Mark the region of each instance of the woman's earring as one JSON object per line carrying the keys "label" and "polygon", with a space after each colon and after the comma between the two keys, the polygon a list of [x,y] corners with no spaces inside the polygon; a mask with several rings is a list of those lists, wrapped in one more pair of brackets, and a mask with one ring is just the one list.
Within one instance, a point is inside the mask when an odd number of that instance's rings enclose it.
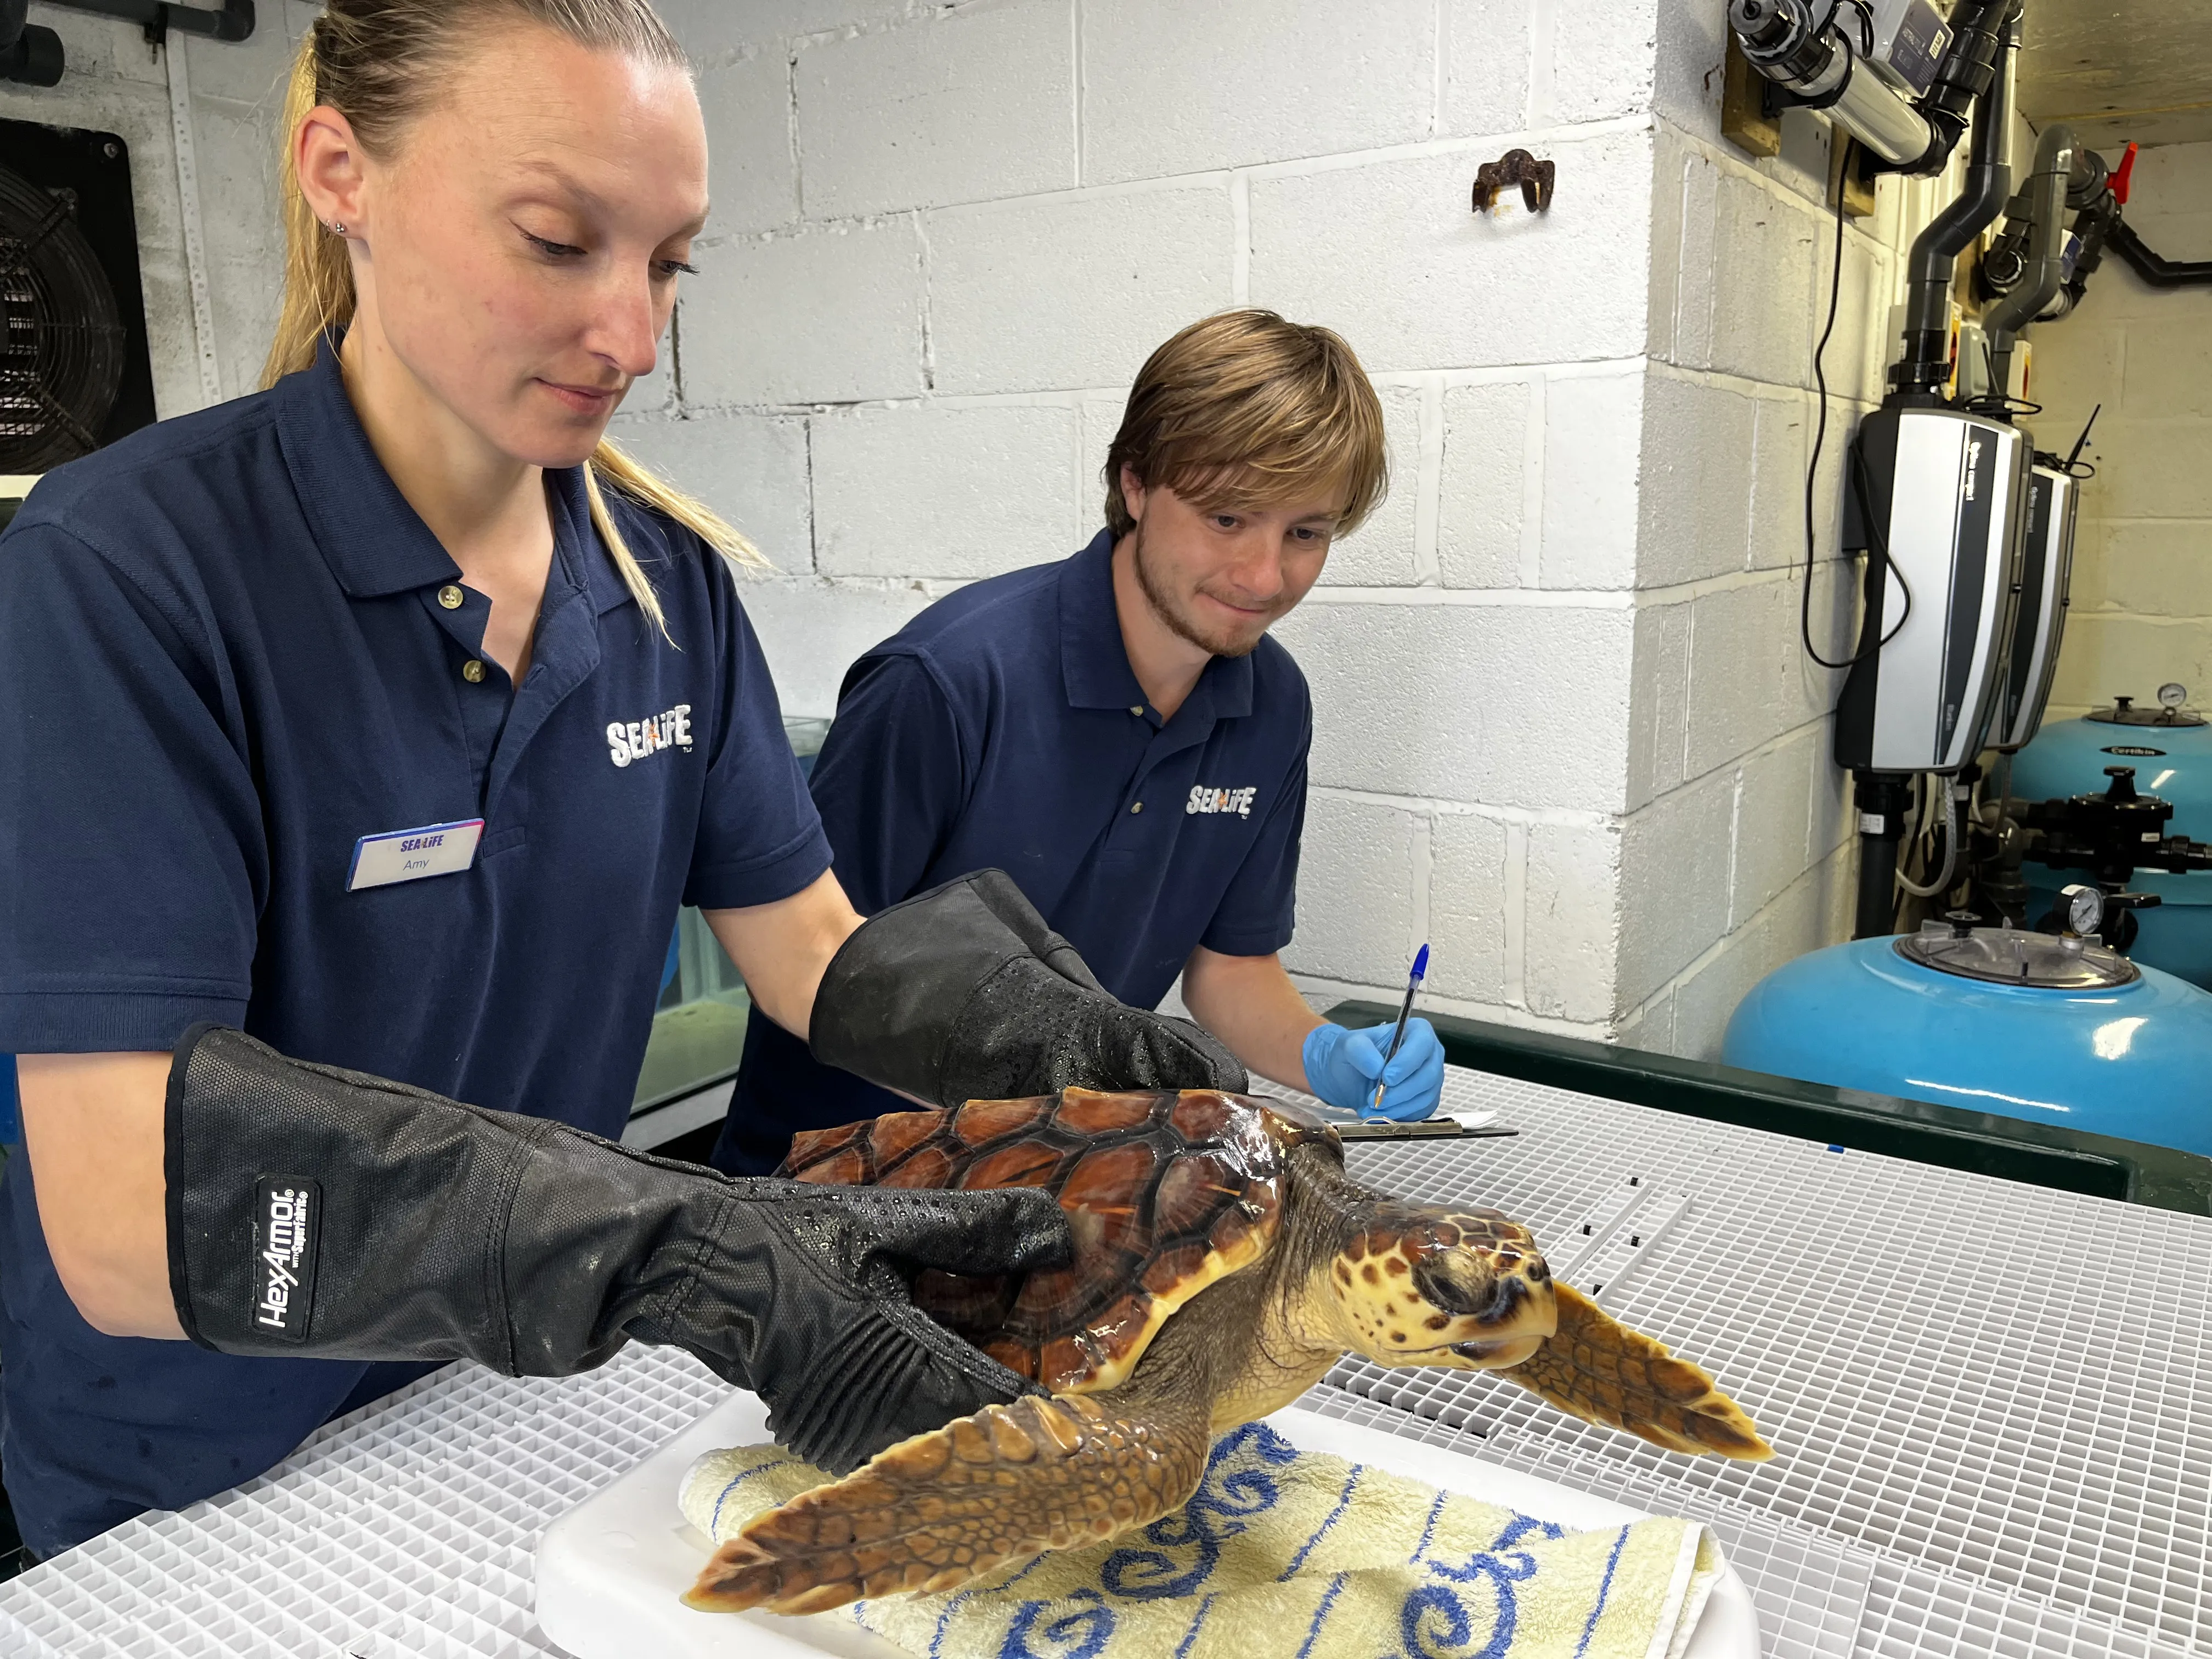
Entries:
{"label": "woman's earring", "polygon": [[343,236],[346,234],[346,227],[343,222],[333,221],[329,222],[326,228],[334,234]]}

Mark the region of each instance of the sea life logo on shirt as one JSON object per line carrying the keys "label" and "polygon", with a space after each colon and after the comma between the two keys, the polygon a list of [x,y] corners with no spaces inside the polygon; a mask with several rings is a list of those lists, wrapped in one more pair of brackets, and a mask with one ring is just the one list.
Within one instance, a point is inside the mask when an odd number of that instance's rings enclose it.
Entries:
{"label": "sea life logo on shirt", "polygon": [[605,730],[613,765],[621,769],[665,749],[678,748],[688,751],[694,745],[690,722],[691,706],[686,702],[639,721],[610,723]]}
{"label": "sea life logo on shirt", "polygon": [[1256,787],[1223,788],[1200,785],[1191,788],[1186,806],[1186,815],[1232,813],[1241,817],[1249,817],[1256,793]]}

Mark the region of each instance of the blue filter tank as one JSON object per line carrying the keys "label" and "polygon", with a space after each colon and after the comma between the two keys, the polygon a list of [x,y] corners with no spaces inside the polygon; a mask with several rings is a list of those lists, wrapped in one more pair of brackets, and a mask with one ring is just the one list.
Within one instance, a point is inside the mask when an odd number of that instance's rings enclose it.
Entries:
{"label": "blue filter tank", "polygon": [[1726,1064],[1777,1075],[2043,1122],[2212,1155],[2212,994],[2081,939],[1931,921],[1917,934],[1861,939],[1811,952],[1773,972],[1751,988],[1729,1021],[1722,1053]]}
{"label": "blue filter tank", "polygon": [[[2131,766],[2136,791],[2166,799],[2174,809],[2166,833],[2212,841],[2212,726],[2178,705],[2187,694],[2177,684],[2162,690],[2160,708],[2137,708],[2126,696],[2081,719],[2049,722],[2014,759],[2008,793],[2026,801],[2106,792],[2107,767]],[[2129,881],[2131,890],[2157,895],[2160,903],[2135,913],[2140,931],[2129,952],[2136,961],[2212,988],[2212,872],[2177,873],[2142,869]],[[2031,895],[2030,925],[2055,906],[2059,891],[2069,884],[2094,881],[2092,872],[2027,864],[2023,871]]]}

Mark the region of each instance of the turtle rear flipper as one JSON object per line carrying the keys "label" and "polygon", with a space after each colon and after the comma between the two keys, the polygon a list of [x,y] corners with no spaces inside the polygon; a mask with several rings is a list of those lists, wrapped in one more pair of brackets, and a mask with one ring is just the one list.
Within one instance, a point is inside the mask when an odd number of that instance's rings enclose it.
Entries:
{"label": "turtle rear flipper", "polygon": [[684,1601],[700,1611],[815,1613],[866,1596],[951,1589],[996,1568],[1053,1549],[1098,1542],[1173,1510],[1197,1488],[1208,1447],[1202,1401],[1182,1413],[1115,1409],[1132,1386],[1096,1396],[1031,1396],[985,1410],[890,1448],[859,1471],[756,1516],[710,1559]]}
{"label": "turtle rear flipper", "polygon": [[1711,1453],[1738,1460],[1762,1461],[1773,1454],[1747,1414],[1717,1388],[1711,1376],[1689,1361],[1676,1358],[1657,1340],[1620,1323],[1570,1285],[1556,1283],[1559,1328],[1525,1363],[1503,1372],[1571,1415],[1626,1431],[1663,1449],[1692,1455]]}

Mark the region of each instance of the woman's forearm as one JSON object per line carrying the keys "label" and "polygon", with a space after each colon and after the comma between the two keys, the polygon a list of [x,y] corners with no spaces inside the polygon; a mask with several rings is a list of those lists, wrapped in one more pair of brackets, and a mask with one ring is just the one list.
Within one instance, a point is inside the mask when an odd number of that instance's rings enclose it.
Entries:
{"label": "woman's forearm", "polygon": [[803,1040],[808,1036],[815,996],[830,961],[862,921],[833,873],[826,872],[804,890],[787,899],[766,905],[704,911],[705,920],[743,977],[751,1000],[772,1021]]}
{"label": "woman's forearm", "polygon": [[171,1057],[167,1052],[22,1055],[16,1060],[26,1151],[30,1159],[40,1219],[59,1280],[86,1322],[106,1335],[182,1340],[169,1283],[165,1218],[164,1109]]}
{"label": "woman's forearm", "polygon": [[1276,956],[1240,957],[1216,953],[1201,946],[1194,949],[1185,968],[1182,984],[1183,1002],[1199,1023],[1220,1040],[1248,1068],[1277,1082],[1302,1090],[1309,1087],[1301,1052],[1306,1035],[1323,1022],[1304,1001]]}

